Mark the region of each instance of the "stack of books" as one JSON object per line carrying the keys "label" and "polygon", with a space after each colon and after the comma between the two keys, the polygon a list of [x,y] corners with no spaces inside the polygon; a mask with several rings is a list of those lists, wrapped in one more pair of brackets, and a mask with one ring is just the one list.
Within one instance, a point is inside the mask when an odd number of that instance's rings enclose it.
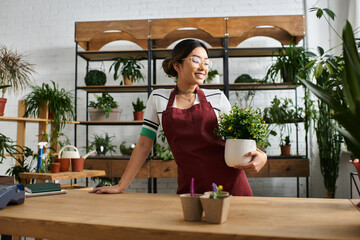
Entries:
{"label": "stack of books", "polygon": [[27,184],[25,188],[25,197],[47,196],[50,195],[64,194],[68,191],[64,190],[62,190],[61,187],[56,184],[52,182],[44,182],[46,183]]}

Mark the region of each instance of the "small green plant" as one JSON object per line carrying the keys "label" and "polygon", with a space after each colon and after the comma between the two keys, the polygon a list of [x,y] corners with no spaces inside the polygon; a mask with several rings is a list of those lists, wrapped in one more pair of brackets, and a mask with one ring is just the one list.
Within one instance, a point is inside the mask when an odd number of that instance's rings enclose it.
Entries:
{"label": "small green plant", "polygon": [[16,158],[16,154],[21,154],[21,147],[14,142],[11,138],[4,135],[0,133],[0,163],[2,163],[4,158],[6,158],[5,155],[6,153],[10,155],[10,157],[15,158]]}
{"label": "small green plant", "polygon": [[98,155],[106,155],[109,151],[111,155],[116,152],[116,146],[112,144],[112,142],[115,137],[116,136],[109,136],[108,133],[105,133],[105,135],[93,134],[92,139],[92,140],[87,148],[87,151],[91,151],[94,149],[96,150]]}
{"label": "small green plant", "polygon": [[266,81],[270,78],[274,83],[278,75],[280,75],[284,82],[291,82],[296,83],[296,76],[304,77],[304,71],[302,71],[310,61],[304,48],[300,47],[296,47],[295,43],[291,43],[288,47],[282,45],[282,48],[278,49],[276,58],[276,62],[270,66],[268,70],[264,79]]}
{"label": "small green plant", "polygon": [[251,139],[255,140],[258,145],[262,146],[266,145],[269,133],[268,125],[263,120],[258,109],[248,108],[240,109],[235,103],[232,108],[229,114],[221,114],[219,117],[219,126],[215,131],[217,135],[224,138],[245,139]]}
{"label": "small green plant", "polygon": [[208,74],[206,80],[207,83],[211,83],[215,77],[217,75],[221,76],[220,75],[216,69],[210,69],[208,72]]}
{"label": "small green plant", "polygon": [[2,89],[2,97],[3,99],[7,88],[11,86],[14,93],[17,93],[18,91],[23,89],[30,84],[32,74],[36,72],[33,70],[34,65],[24,60],[24,56],[20,54],[13,50],[9,49],[3,45],[0,45],[0,89]]}
{"label": "small green plant", "polygon": [[101,97],[100,97],[96,94],[94,94],[96,101],[90,101],[89,106],[90,107],[95,108],[102,109],[105,113],[106,118],[108,118],[111,111],[112,112],[113,107],[114,108],[118,108],[118,104],[110,94],[106,92],[103,92]]}
{"label": "small green plant", "polygon": [[135,147],[135,144],[131,144],[130,147],[126,147],[125,142],[122,142],[120,145],[120,149],[119,147],[121,154],[125,155],[129,155],[127,156],[131,155]]}
{"label": "small green plant", "polygon": [[15,159],[17,164],[16,164],[12,167],[11,167],[5,172],[10,176],[14,176],[17,181],[21,183],[21,178],[19,177],[19,173],[27,172],[31,172],[35,171],[37,155],[33,155],[33,151],[29,148],[25,146],[23,150],[20,151],[22,152],[18,154],[13,158]]}
{"label": "small green plant", "polygon": [[136,112],[142,112],[146,107],[143,102],[142,99],[141,101],[139,97],[138,97],[136,102],[132,102],[133,108],[135,113]]}
{"label": "small green plant", "polygon": [[103,71],[97,70],[90,70],[86,75],[84,81],[85,79],[85,84],[88,86],[105,85],[106,81],[106,75]]}
{"label": "small green plant", "polygon": [[170,147],[168,143],[165,135],[163,131],[161,131],[158,136],[161,142],[161,144],[160,144],[156,142],[154,144],[156,154],[155,155],[150,157],[152,159],[157,157],[165,161],[170,160],[174,160],[174,157],[171,151]]}
{"label": "small green plant", "polygon": [[98,180],[99,182],[96,187],[108,186],[112,186],[117,184],[120,180],[122,178],[114,177],[115,178],[109,177],[93,177],[90,179],[94,181]]}
{"label": "small green plant", "polygon": [[[117,80],[121,74],[123,77],[123,79],[127,78],[133,82],[136,82],[141,80],[144,81],[144,75],[139,71],[143,68],[143,64],[137,62],[142,59],[140,58],[135,58],[129,57],[131,58],[117,58],[114,63],[110,66],[109,73],[114,67],[114,74],[113,76],[114,80]],[[119,75],[118,73],[120,69],[120,73]],[[122,82],[119,83],[122,84]]]}
{"label": "small green plant", "polygon": [[38,118],[40,108],[48,103],[48,107],[49,115],[53,115],[53,119],[56,124],[53,132],[59,132],[65,125],[65,121],[69,121],[73,120],[75,115],[74,110],[74,101],[73,103],[74,96],[71,92],[67,91],[63,88],[59,89],[58,85],[51,80],[52,86],[44,82],[41,86],[31,86],[32,91],[25,96],[23,100],[27,101],[26,102],[26,109],[24,117],[31,117]]}
{"label": "small green plant", "polygon": [[214,192],[213,199],[217,199],[221,198],[223,187],[222,185],[217,186],[215,183],[212,183],[213,191]]}

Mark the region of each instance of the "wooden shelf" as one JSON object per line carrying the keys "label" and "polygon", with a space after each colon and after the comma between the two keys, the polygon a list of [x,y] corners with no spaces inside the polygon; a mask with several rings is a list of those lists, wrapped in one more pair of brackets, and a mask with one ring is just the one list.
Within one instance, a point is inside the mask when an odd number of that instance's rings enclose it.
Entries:
{"label": "wooden shelf", "polygon": [[131,121],[79,121],[79,124],[82,125],[142,125],[143,123],[143,121],[138,120],[136,120]]}
{"label": "wooden shelf", "polygon": [[78,86],[77,89],[83,90],[87,92],[96,93],[100,93],[105,91],[108,92],[147,92],[147,85],[132,85],[130,86],[126,85],[110,86],[103,85],[101,86]]}
{"label": "wooden shelf", "polygon": [[15,117],[11,117],[3,116],[1,118],[0,116],[0,121],[13,121],[18,122],[16,121],[32,122],[46,122],[50,121],[47,119],[31,118]]}
{"label": "wooden shelf", "polygon": [[51,181],[58,180],[72,179],[89,177],[104,176],[107,174],[104,170],[89,170],[85,169],[81,172],[70,172],[50,173],[41,173],[31,172],[19,173],[20,178],[23,179],[34,179],[46,181],[45,180]]}

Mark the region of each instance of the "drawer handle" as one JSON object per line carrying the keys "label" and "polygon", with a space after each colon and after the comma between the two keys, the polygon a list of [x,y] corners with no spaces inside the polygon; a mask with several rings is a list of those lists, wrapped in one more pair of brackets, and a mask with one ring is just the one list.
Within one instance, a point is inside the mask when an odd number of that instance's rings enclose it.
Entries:
{"label": "drawer handle", "polygon": [[286,170],[286,171],[290,171],[291,169],[291,167],[289,165]]}
{"label": "drawer handle", "polygon": [[171,169],[169,166],[168,168],[166,168],[164,172],[168,172],[172,170]]}

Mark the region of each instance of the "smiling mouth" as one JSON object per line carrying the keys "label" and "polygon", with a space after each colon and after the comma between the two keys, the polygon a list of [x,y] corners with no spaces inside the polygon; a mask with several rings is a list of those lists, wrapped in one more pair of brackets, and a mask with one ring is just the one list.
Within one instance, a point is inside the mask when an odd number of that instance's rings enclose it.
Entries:
{"label": "smiling mouth", "polygon": [[195,73],[195,76],[198,78],[203,79],[205,76],[205,74],[201,73]]}

